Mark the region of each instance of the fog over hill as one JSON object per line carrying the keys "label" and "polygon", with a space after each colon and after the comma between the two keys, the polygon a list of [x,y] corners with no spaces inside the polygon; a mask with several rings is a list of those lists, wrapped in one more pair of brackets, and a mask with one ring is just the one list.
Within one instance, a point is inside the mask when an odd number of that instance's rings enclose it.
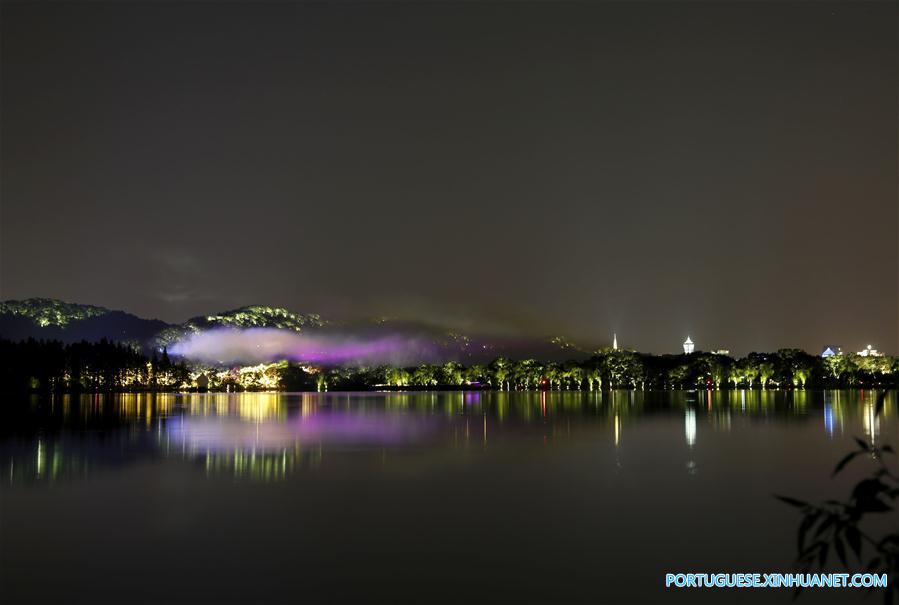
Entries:
{"label": "fog over hill", "polygon": [[128,343],[147,351],[167,349],[173,356],[218,363],[245,363],[288,359],[336,364],[367,363],[414,363],[452,360],[478,362],[501,356],[563,359],[587,356],[592,351],[574,345],[559,336],[543,339],[498,337],[465,333],[418,321],[383,318],[351,322],[331,322],[316,314],[304,314],[277,307],[251,306],[191,318],[181,324],[171,324],[155,319],[144,319],[123,311],[50,299],[33,298],[19,301],[11,300],[0,303],[0,337],[12,340],[32,338],[67,342],[108,340]]}

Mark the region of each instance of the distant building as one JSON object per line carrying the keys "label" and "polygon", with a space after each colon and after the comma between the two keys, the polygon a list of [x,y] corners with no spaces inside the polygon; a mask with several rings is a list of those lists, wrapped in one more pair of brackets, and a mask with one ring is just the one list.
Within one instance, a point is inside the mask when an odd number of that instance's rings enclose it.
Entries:
{"label": "distant building", "polygon": [[728,356],[730,353],[730,351],[726,349],[719,349],[712,352],[712,353],[716,355]]}
{"label": "distant building", "polygon": [[694,352],[694,344],[689,335],[683,344],[683,349],[685,354],[690,354]]}
{"label": "distant building", "polygon": [[613,350],[618,350],[617,335],[618,334],[613,333]]}
{"label": "distant building", "polygon": [[872,345],[868,344],[866,348],[858,352],[858,355],[865,357],[871,356],[872,357],[879,357],[884,355],[877,350],[872,348]]}
{"label": "distant building", "polygon": [[839,355],[843,354],[841,348],[835,345],[828,345],[824,347],[820,357],[830,357]]}

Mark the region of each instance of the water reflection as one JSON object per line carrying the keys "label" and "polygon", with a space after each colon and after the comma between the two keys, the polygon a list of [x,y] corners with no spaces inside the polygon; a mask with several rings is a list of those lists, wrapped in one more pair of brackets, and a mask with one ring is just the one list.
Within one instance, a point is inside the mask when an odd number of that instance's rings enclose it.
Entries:
{"label": "water reflection", "polygon": [[685,413],[685,437],[687,445],[692,448],[695,444],[696,440],[696,415],[695,410],[688,408]]}
{"label": "water reflection", "polygon": [[876,413],[874,401],[865,401],[863,408],[863,421],[865,433],[869,442],[876,445],[878,444],[878,437],[880,433],[880,419]]}
{"label": "water reflection", "polygon": [[824,426],[825,430],[829,437],[833,438],[834,434],[834,429],[835,423],[834,416],[834,412],[832,404],[825,403],[824,412]]}
{"label": "water reflection", "polygon": [[[210,477],[223,475],[264,480],[283,479],[304,469],[318,469],[331,458],[388,461],[390,457],[432,451],[483,451],[513,443],[552,446],[583,438],[592,443],[608,443],[615,451],[615,466],[624,466],[623,425],[657,419],[682,422],[686,451],[674,452],[695,473],[696,450],[708,441],[697,439],[699,431],[722,433],[745,429],[746,423],[811,421],[822,418],[824,435],[831,439],[857,425],[869,440],[880,441],[881,419],[874,414],[874,391],[813,392],[745,391],[659,392],[624,391],[602,392],[541,392],[510,392],[153,394],[62,396],[45,400],[33,398],[18,406],[6,404],[0,437],[0,465],[9,484],[73,479],[129,465],[159,461],[186,461],[203,469]],[[895,392],[887,396],[883,421],[888,422],[896,416]]]}

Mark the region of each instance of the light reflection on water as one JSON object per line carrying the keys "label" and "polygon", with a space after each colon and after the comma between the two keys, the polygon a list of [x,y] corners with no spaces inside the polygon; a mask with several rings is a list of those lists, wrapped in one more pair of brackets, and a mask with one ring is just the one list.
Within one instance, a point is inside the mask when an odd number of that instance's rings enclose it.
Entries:
{"label": "light reflection on water", "polygon": [[[881,420],[874,411],[876,393],[869,391],[737,391],[661,392],[620,391],[604,392],[455,392],[164,394],[67,395],[44,400],[34,397],[6,423],[7,429],[0,439],[0,460],[7,485],[77,478],[143,461],[182,460],[201,465],[207,474],[267,480],[283,479],[303,468],[318,468],[325,457],[336,454],[362,460],[413,451],[458,451],[470,448],[552,446],[582,438],[611,441],[616,451],[626,443],[629,431],[651,421],[680,419],[688,472],[697,472],[692,453],[704,432],[729,433],[736,425],[749,431],[758,422],[789,424],[816,419],[828,439],[845,435],[847,426],[858,427],[857,433],[877,443],[881,438]],[[896,395],[888,393],[882,418],[888,422],[896,418]],[[616,466],[623,465],[616,453]]]}
{"label": "light reflection on water", "polygon": [[[4,406],[0,426],[0,487],[3,521],[0,526],[0,583],[6,602],[61,603],[273,603],[389,603],[532,602],[559,603],[758,602],[758,591],[665,591],[664,574],[671,571],[789,572],[795,551],[798,512],[772,497],[785,494],[816,501],[845,497],[872,466],[861,458],[832,478],[834,463],[855,447],[854,436],[899,445],[896,393],[888,394],[883,415],[875,414],[875,393],[868,391],[812,392],[734,392],[483,392],[170,394],[67,397]],[[811,602],[846,602],[846,593],[834,592],[803,596]],[[790,603],[790,591],[765,594],[765,601]]]}

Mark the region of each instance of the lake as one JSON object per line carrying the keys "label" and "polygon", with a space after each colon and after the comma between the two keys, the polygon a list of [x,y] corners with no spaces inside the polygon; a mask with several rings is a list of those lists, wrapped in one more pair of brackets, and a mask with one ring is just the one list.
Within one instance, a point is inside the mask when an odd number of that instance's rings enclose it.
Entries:
{"label": "lake", "polygon": [[[883,416],[874,417],[875,392],[735,391],[617,392],[421,392],[84,395],[5,402],[0,437],[0,586],[3,603],[423,603],[790,602],[790,590],[665,590],[665,572],[788,572],[795,554],[798,512],[772,497],[777,492],[811,500],[846,497],[853,482],[872,468],[868,460],[855,461],[844,477],[829,478],[836,461],[853,447],[853,436],[899,446],[896,394],[888,394]],[[861,602],[862,592],[833,590],[806,594],[798,603]]]}

